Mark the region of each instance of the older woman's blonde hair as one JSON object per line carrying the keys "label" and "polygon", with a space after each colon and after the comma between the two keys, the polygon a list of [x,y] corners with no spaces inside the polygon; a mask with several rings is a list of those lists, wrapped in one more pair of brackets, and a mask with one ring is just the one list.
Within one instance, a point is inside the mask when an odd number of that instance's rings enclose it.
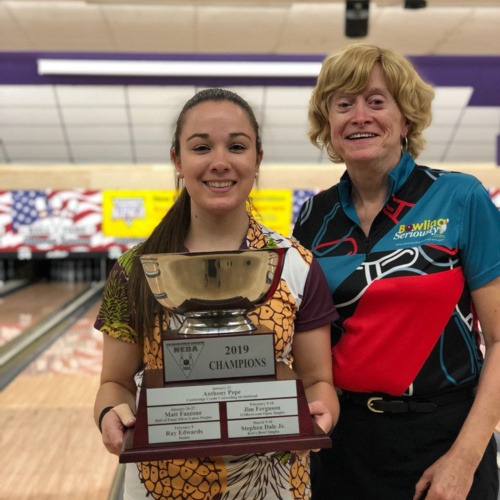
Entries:
{"label": "older woman's blonde hair", "polygon": [[357,43],[350,46],[328,57],[324,61],[309,103],[309,138],[314,145],[320,148],[325,148],[331,160],[335,163],[340,163],[344,160],[331,144],[329,118],[329,103],[333,95],[340,91],[351,94],[361,93],[366,87],[372,70],[379,63],[385,76],[388,88],[404,117],[408,120],[409,128],[405,149],[416,159],[422,151],[426,143],[422,132],[432,121],[431,107],[434,93],[432,86],[423,81],[412,65],[407,59],[391,50],[364,43]]}

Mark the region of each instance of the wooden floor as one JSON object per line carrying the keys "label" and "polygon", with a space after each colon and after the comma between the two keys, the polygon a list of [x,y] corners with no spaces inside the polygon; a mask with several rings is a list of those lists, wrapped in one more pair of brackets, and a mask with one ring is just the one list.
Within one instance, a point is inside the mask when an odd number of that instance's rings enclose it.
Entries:
{"label": "wooden floor", "polygon": [[97,311],[95,307],[78,322],[8,386],[0,394],[0,500],[107,500],[118,463],[117,457],[107,453],[101,442],[99,433],[93,421],[93,401],[98,388],[100,367],[102,356],[102,336],[92,326]]}
{"label": "wooden floor", "polygon": [[[0,500],[107,500],[118,465],[117,457],[107,453],[101,442],[100,436],[93,420],[93,402],[98,387],[102,353],[102,335],[92,328],[99,304],[95,304],[77,323],[38,358],[0,394]],[[45,293],[61,293],[60,284]],[[23,314],[24,301],[19,301],[19,315]],[[16,318],[10,305],[10,323]],[[0,316],[0,332],[4,316]],[[500,432],[500,422],[497,429]]]}

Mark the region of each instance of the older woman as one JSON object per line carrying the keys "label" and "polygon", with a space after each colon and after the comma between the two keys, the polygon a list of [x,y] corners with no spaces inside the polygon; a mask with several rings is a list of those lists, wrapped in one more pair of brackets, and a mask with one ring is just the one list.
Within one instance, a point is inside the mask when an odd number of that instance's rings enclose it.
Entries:
{"label": "older woman", "polygon": [[[333,449],[321,451],[321,468],[315,484],[316,499],[357,500],[452,499],[497,500],[498,490],[495,441],[492,436],[500,417],[500,214],[480,182],[470,175],[433,169],[414,163],[426,143],[421,133],[431,122],[432,87],[422,80],[409,61],[392,51],[367,44],[354,44],[325,59],[310,102],[310,140],[325,149],[333,163],[345,163],[346,170],[339,183],[304,203],[293,235],[316,256],[325,272],[340,317],[332,328],[333,377],[340,394],[341,416],[332,436]],[[484,359],[479,346],[483,341],[487,349]]]}

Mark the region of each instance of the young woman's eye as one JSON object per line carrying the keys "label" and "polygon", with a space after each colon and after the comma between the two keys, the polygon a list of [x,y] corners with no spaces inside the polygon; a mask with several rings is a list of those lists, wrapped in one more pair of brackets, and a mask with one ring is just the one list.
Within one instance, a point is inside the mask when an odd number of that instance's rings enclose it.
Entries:
{"label": "young woman's eye", "polygon": [[232,151],[244,151],[248,148],[242,144],[238,144],[233,144],[228,148]]}
{"label": "young woman's eye", "polygon": [[206,145],[197,145],[193,147],[193,151],[198,152],[204,152],[209,150],[209,147]]}

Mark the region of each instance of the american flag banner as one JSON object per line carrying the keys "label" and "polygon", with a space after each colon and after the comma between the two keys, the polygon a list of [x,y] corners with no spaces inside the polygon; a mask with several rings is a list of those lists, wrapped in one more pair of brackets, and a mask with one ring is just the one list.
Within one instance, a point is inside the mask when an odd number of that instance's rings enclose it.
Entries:
{"label": "american flag banner", "polygon": [[12,192],[10,191],[0,190],[0,238],[1,238],[6,234],[12,231]]}
{"label": "american flag banner", "polygon": [[119,253],[133,245],[117,243],[115,238],[102,235],[102,191],[81,189],[59,190],[46,190],[24,190],[0,191],[0,252],[47,252],[59,250],[69,252],[108,252]]}
{"label": "american flag banner", "polygon": [[45,198],[45,192],[37,190],[17,190],[12,192],[12,227],[15,232],[23,233],[25,229],[35,223],[39,219],[40,215],[37,206],[37,201]]}
{"label": "american flag banner", "polygon": [[318,189],[297,189],[299,190],[294,190],[293,195],[293,200],[292,223],[292,228],[296,221],[301,208],[305,201],[321,191]]}
{"label": "american flag banner", "polygon": [[[58,251],[80,253],[107,253],[115,257],[139,242],[138,238],[125,238],[115,234],[103,234],[103,206],[104,192],[99,190],[72,189],[66,190],[47,190],[0,190],[0,253],[14,253],[47,252],[49,258],[51,251]],[[305,201],[321,191],[317,189],[298,189],[292,191],[292,219],[290,223],[292,228]],[[488,192],[493,202],[500,210],[500,188],[488,188]]]}
{"label": "american flag banner", "polygon": [[13,201],[13,193],[10,191],[0,190],[0,252],[5,248],[15,247],[23,239],[17,236],[17,234],[13,232],[13,217],[12,213]]}

